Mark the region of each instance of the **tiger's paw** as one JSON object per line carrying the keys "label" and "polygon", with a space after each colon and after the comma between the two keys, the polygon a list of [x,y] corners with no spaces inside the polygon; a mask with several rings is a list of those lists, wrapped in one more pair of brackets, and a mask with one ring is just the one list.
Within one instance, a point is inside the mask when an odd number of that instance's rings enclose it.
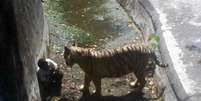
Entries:
{"label": "tiger's paw", "polygon": [[100,97],[102,94],[101,93],[94,90],[93,89],[93,93],[92,96],[96,97]]}
{"label": "tiger's paw", "polygon": [[139,83],[138,85],[135,81],[131,82],[130,81],[129,86],[132,88],[138,88],[139,87]]}
{"label": "tiger's paw", "polygon": [[130,84],[130,86],[134,91],[139,92],[137,91],[142,91],[144,87],[143,86],[139,84],[136,84],[131,86]]}

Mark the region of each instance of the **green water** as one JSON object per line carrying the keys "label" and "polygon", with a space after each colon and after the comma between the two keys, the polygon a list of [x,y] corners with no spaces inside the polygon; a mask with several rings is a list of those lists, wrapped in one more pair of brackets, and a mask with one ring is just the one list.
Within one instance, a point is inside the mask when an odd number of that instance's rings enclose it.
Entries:
{"label": "green water", "polygon": [[49,22],[50,36],[50,45],[53,49],[60,50],[65,45],[70,43],[75,42],[81,45],[95,45],[93,44],[100,46],[107,43],[112,40],[116,38],[121,36],[130,35],[129,37],[135,37],[136,35],[137,30],[135,26],[134,25],[130,26],[131,22],[131,21],[128,16],[116,1],[117,0],[48,0],[43,3],[44,7],[45,15],[46,15]]}

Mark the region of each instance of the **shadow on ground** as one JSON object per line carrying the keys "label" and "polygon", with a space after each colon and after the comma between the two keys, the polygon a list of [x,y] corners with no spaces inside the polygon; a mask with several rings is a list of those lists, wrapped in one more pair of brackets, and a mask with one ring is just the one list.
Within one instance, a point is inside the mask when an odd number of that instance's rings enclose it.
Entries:
{"label": "shadow on ground", "polygon": [[[84,96],[79,99],[79,101],[148,101],[151,99],[144,97],[144,93],[140,91],[136,92],[135,90],[134,92],[132,92],[126,95],[120,96],[105,96],[97,97],[92,95],[88,96]],[[58,101],[72,101],[66,98],[63,98]]]}

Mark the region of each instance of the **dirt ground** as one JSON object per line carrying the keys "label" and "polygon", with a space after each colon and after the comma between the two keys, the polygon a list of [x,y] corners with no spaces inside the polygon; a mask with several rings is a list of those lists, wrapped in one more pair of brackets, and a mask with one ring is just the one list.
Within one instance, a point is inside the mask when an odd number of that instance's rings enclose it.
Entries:
{"label": "dirt ground", "polygon": [[[147,80],[149,81],[146,85],[146,86],[143,91],[137,91],[129,86],[130,82],[133,77],[132,73],[127,75],[119,78],[107,78],[102,80],[102,92],[103,96],[101,97],[99,101],[151,101],[163,101],[161,96],[159,99],[155,100],[152,99],[152,100],[149,98],[155,98],[159,96],[159,94],[157,94],[157,88],[152,77]],[[56,52],[51,52],[50,57],[58,63],[59,68],[63,71],[64,75],[62,83],[62,95],[53,97],[51,101],[98,101],[98,99],[92,95],[87,97],[83,97],[82,94],[82,92],[80,90],[83,85],[84,76],[84,72],[80,69],[78,65],[77,65],[72,68],[67,67],[65,64],[63,57],[63,52],[58,52],[60,51]],[[91,82],[91,87],[90,89],[92,94],[94,91],[94,86]]]}
{"label": "dirt ground", "polygon": [[[136,26],[134,25],[129,17],[115,0],[45,0],[44,4],[44,10],[49,22],[50,30],[50,43],[49,48],[51,48],[49,52],[49,57],[58,63],[60,69],[63,71],[64,75],[62,85],[62,95],[58,97],[53,97],[52,101],[97,101],[97,98],[90,96],[86,97],[82,97],[82,93],[80,90],[83,85],[84,75],[83,71],[79,67],[78,65],[71,68],[67,68],[64,61],[63,56],[63,46],[67,44],[72,42],[76,42],[81,43],[85,45],[97,45],[97,48],[110,48],[110,46],[120,46],[120,44],[113,44],[116,43],[120,43],[124,44],[129,42],[126,41],[137,40],[137,36],[140,40],[140,34]],[[154,84],[152,79],[149,79],[150,82],[146,86],[143,91],[137,91],[129,86],[131,79],[132,81],[133,75],[129,74],[120,78],[107,78],[102,80],[102,94],[101,101],[147,101],[151,98],[155,98],[157,95],[156,85]],[[94,91],[94,86],[95,85],[91,84],[91,93],[95,92]],[[78,21],[75,23],[69,23],[73,21]],[[80,7],[80,2],[83,4]],[[70,26],[72,24],[75,26]],[[161,99],[157,100],[161,101]]]}

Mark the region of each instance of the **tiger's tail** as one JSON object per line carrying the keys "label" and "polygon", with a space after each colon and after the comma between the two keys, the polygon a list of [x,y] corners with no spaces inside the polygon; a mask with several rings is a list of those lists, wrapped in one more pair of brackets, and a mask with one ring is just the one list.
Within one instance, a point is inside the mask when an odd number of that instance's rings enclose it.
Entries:
{"label": "tiger's tail", "polygon": [[164,63],[160,62],[162,61],[156,60],[156,64],[161,67],[166,68],[164,67],[168,67],[168,64]]}

